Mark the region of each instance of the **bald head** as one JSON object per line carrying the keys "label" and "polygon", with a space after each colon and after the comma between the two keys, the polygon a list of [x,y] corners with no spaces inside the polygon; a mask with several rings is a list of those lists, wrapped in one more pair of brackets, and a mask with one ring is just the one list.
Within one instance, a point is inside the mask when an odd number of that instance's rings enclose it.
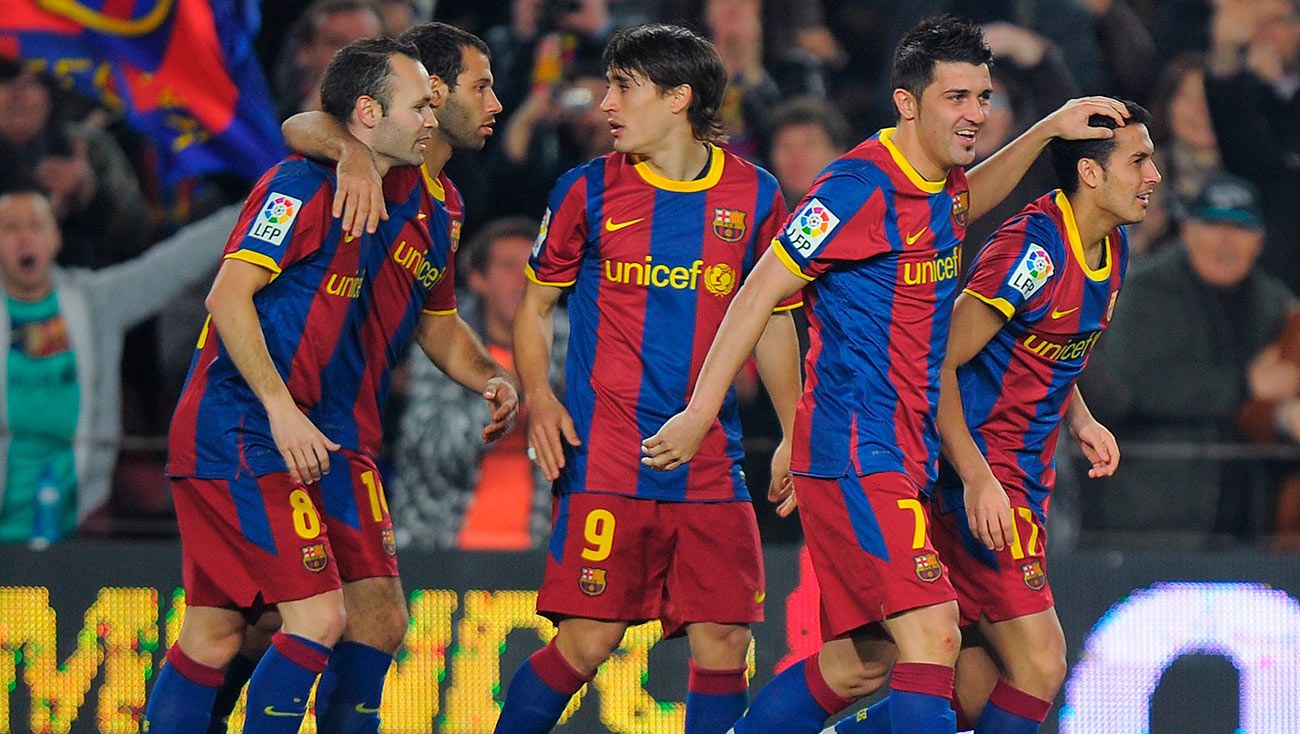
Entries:
{"label": "bald head", "polygon": [[40,191],[22,191],[0,195],[0,279],[9,295],[22,300],[37,300],[47,295],[52,287],[51,267],[61,245],[59,228],[48,198]]}

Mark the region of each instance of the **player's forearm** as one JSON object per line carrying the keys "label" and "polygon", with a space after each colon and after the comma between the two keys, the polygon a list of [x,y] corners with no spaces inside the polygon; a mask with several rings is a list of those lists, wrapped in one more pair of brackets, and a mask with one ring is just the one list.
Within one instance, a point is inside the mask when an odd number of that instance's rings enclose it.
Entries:
{"label": "player's forearm", "polygon": [[296,113],[282,123],[282,133],[287,146],[296,152],[310,158],[340,161],[345,155],[361,153],[369,154],[368,148],[348,132],[346,128],[335,118],[325,113],[317,111]]}
{"label": "player's forearm", "polygon": [[1080,427],[1096,421],[1094,417],[1086,404],[1077,385],[1072,388],[1069,408],[1067,412],[1067,424],[1072,431],[1077,432]]}
{"label": "player's forearm", "polygon": [[971,221],[975,221],[999,205],[1013,190],[1043,150],[1052,137],[1044,123],[1041,121],[1003,147],[992,156],[968,172],[967,176],[970,189],[970,201],[969,216]]}
{"label": "player's forearm", "polygon": [[475,333],[457,314],[439,316],[425,315],[419,341],[422,349],[432,362],[450,378],[462,386],[475,392],[483,392],[489,380],[496,378],[510,379],[507,371],[493,359]]}
{"label": "player's forearm", "polygon": [[293,399],[270,357],[256,309],[250,297],[224,291],[216,286],[205,301],[222,345],[243,378],[269,412],[275,407],[293,403]]}
{"label": "player's forearm", "polygon": [[792,436],[795,411],[802,390],[799,360],[798,340],[792,316],[789,312],[773,313],[754,351],[760,376],[766,388],[782,427],[783,435],[788,438]]}
{"label": "player's forearm", "polygon": [[965,421],[964,410],[955,368],[945,364],[940,373],[940,397],[937,421],[942,452],[957,472],[964,484],[969,485],[991,475],[991,470],[985,458],[975,442]]}
{"label": "player's forearm", "polygon": [[728,389],[748,357],[755,349],[767,326],[773,309],[782,296],[769,293],[760,293],[752,279],[743,285],[724,316],[697,378],[687,411],[716,418]]}
{"label": "player's forearm", "polygon": [[553,336],[553,309],[534,306],[526,299],[520,308],[513,326],[514,352],[514,364],[526,401],[536,401],[535,396],[555,397],[549,381],[549,374]]}

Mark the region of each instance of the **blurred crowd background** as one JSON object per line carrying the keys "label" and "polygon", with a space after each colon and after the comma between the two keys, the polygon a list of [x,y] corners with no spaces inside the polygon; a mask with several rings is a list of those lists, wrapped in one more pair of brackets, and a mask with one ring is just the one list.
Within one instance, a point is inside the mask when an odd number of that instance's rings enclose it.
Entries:
{"label": "blurred crowd background", "polygon": [[[1261,547],[1300,551],[1300,329],[1294,294],[1300,286],[1300,0],[619,0],[273,0],[180,0],[221,10],[239,7],[247,37],[220,35],[227,63],[266,81],[263,115],[275,121],[317,105],[317,84],[332,54],[348,42],[436,19],[470,30],[489,42],[502,112],[482,153],[457,153],[446,170],[465,195],[466,217],[458,265],[460,311],[504,364],[510,365],[510,323],[524,284],[523,270],[552,182],[566,169],[610,150],[600,52],[613,29],[649,21],[684,22],[715,41],[731,78],[724,106],[730,149],[770,168],[792,206],[830,160],[893,120],[887,77],[893,46],[908,28],[927,15],[949,11],[981,22],[996,58],[991,109],[977,149],[984,158],[1072,96],[1104,94],[1134,99],[1150,109],[1162,182],[1145,222],[1131,229],[1132,264],[1111,331],[1101,340],[1080,386],[1093,411],[1119,438],[1123,458],[1116,478],[1089,481],[1069,440],[1062,440],[1051,532],[1054,546]],[[0,207],[0,272],[6,292],[0,324],[11,336],[0,382],[0,542],[43,544],[71,536],[171,537],[176,530],[163,471],[166,429],[204,317],[202,302],[238,204],[260,171],[285,152],[273,126],[246,152],[235,139],[217,161],[190,168],[107,94],[87,94],[9,33],[24,22],[23,0],[0,10],[0,190],[44,189],[55,208],[57,231],[44,229],[25,212]],[[400,545],[516,551],[542,544],[549,524],[549,489],[527,460],[521,429],[488,448],[478,438],[486,407],[419,357],[399,373],[389,411],[388,490]],[[770,454],[780,430],[752,369],[741,377],[749,479],[765,541],[797,542],[799,521],[774,517],[764,498]],[[1055,184],[1049,166],[1038,164],[997,211],[971,226],[965,250],[969,256],[1000,223]],[[562,386],[563,319],[558,319],[555,379]],[[200,127],[181,133],[206,142]]]}

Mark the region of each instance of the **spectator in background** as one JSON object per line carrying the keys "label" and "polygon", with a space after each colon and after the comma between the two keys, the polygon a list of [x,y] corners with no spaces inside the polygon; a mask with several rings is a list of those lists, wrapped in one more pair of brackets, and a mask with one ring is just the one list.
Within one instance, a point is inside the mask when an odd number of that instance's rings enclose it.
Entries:
{"label": "spectator in background", "polygon": [[1156,160],[1166,182],[1153,193],[1146,220],[1130,228],[1130,245],[1135,255],[1148,254],[1178,234],[1173,222],[1210,177],[1224,170],[1206,99],[1204,66],[1201,54],[1187,53],[1175,59],[1163,70],[1152,88],[1152,116],[1151,133],[1156,146]]}
{"label": "spectator in background", "polygon": [[[550,485],[527,456],[522,407],[514,428],[490,446],[481,439],[482,418],[487,416],[481,396],[459,386],[420,356],[409,360],[408,400],[397,436],[395,481],[390,483],[391,507],[398,545],[428,549],[517,550],[540,547],[548,536],[550,525]],[[483,228],[460,254],[469,291],[458,298],[459,313],[485,343],[494,358],[513,373],[511,325],[525,286],[524,272],[538,228],[535,220],[516,217],[496,220]],[[553,389],[562,394],[568,322],[558,318],[550,371]]]}
{"label": "spectator in background", "polygon": [[387,36],[395,38],[400,36],[420,20],[416,3],[411,0],[377,0],[376,6],[381,18],[381,23]]}
{"label": "spectator in background", "polygon": [[800,97],[785,103],[775,110],[771,123],[767,157],[772,172],[777,178],[788,206],[793,207],[809,190],[814,180],[830,162],[849,149],[852,144],[851,133],[846,119],[834,106],[823,100],[811,97]]}
{"label": "spectator in background", "polygon": [[771,112],[782,100],[782,92],[764,67],[762,9],[760,0],[706,0],[704,7],[704,26],[722,58],[728,81],[721,105],[721,115],[727,140],[723,145],[728,151],[757,162]]}
{"label": "spectator in background", "polygon": [[0,191],[21,181],[36,180],[48,196],[62,233],[63,247],[58,261],[66,266],[100,268],[138,255],[151,239],[148,212],[136,178],[123,151],[110,135],[93,125],[65,122],[60,113],[63,94],[51,80],[13,62],[0,61]]}
{"label": "spectator in background", "polygon": [[[1251,400],[1282,400],[1300,394],[1300,369],[1267,346],[1279,336],[1295,305],[1295,298],[1278,279],[1255,267],[1266,238],[1259,193],[1245,180],[1225,173],[1210,178],[1196,197],[1180,227],[1181,246],[1162,249],[1128,279],[1114,323],[1093,356],[1093,367],[1084,375],[1080,390],[1095,397],[1091,404],[1099,420],[1113,429],[1123,451],[1126,441],[1207,444],[1239,440],[1235,424],[1241,407]],[[1246,536],[1263,528],[1271,480],[1263,464],[1199,459],[1176,460],[1144,458],[1130,451],[1116,476],[1100,481],[1084,500],[1084,524],[1087,529],[1130,533],[1133,542],[1159,544],[1178,539],[1203,544],[1211,532]]]}
{"label": "spectator in background", "polygon": [[1211,27],[1212,48],[1208,63],[1209,73],[1205,83],[1209,110],[1226,169],[1253,182],[1263,193],[1263,205],[1269,234],[1260,265],[1281,279],[1295,292],[1300,286],[1300,168],[1300,0],[1221,0],[1217,4]]}
{"label": "spectator in background", "polygon": [[[94,272],[57,266],[53,263],[62,243],[51,197],[31,183],[0,195],[0,330],[7,335],[0,398],[0,464],[4,473],[0,493],[0,541],[26,542],[38,535],[47,542],[69,534],[109,500],[110,482],[121,436],[120,364],[124,331],[162,308],[182,287],[209,273],[219,258],[224,234],[234,225],[236,210],[227,210],[183,231],[136,259]],[[38,498],[38,489],[50,494]]]}
{"label": "spectator in background", "polygon": [[274,71],[274,91],[281,119],[300,111],[320,109],[319,86],[329,62],[337,51],[354,40],[384,35],[385,29],[380,11],[371,0],[316,0],[291,31],[292,40],[282,49]]}

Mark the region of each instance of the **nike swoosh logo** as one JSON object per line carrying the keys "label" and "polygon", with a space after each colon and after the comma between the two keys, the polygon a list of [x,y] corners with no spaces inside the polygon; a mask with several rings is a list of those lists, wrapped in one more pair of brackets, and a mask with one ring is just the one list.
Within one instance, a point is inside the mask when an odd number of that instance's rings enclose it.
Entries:
{"label": "nike swoosh logo", "polygon": [[916,242],[928,228],[928,226],[923,228],[912,235],[906,237],[906,244],[910,246]]}
{"label": "nike swoosh logo", "polygon": [[418,213],[417,218],[417,220],[423,220],[427,218],[427,214],[423,213]]}
{"label": "nike swoosh logo", "polygon": [[1069,309],[1065,311],[1059,311],[1055,309],[1051,312],[1051,319],[1058,319],[1068,315],[1074,312],[1079,310],[1080,307],[1074,307],[1076,308]]}
{"label": "nike swoosh logo", "polygon": [[277,717],[290,717],[303,718],[306,712],[305,709],[302,711],[292,711],[288,712],[275,710],[273,706],[268,705],[264,708],[263,713],[268,716]]}
{"label": "nike swoosh logo", "polygon": [[764,602],[766,597],[765,592],[760,591],[755,594],[755,602],[760,604]]}
{"label": "nike swoosh logo", "polygon": [[354,709],[357,713],[364,714],[376,714],[380,711],[379,707],[375,707],[371,708],[367,707],[362,703],[358,703]]}
{"label": "nike swoosh logo", "polygon": [[639,218],[619,223],[615,223],[611,218],[607,218],[605,224],[605,231],[614,232],[638,223],[644,221],[644,218]]}

